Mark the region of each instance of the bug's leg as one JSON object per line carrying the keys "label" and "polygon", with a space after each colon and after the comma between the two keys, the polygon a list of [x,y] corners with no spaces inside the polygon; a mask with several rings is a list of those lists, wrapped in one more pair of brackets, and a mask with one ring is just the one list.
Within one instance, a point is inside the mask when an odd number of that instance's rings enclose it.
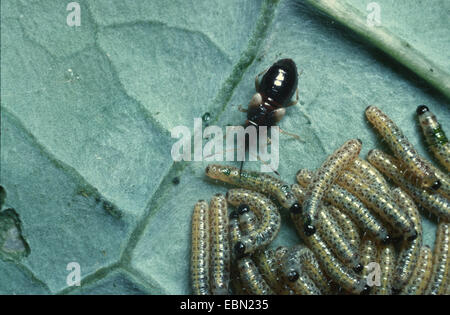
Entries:
{"label": "bug's leg", "polygon": [[259,89],[259,77],[265,73],[270,68],[267,68],[258,74],[257,75],[255,78],[255,90],[258,91]]}
{"label": "bug's leg", "polygon": [[[276,109],[272,113],[272,118],[275,123],[278,122],[284,117],[286,110],[284,107]],[[285,131],[278,126],[279,129],[281,133],[283,133],[293,137],[300,141],[305,142],[298,135]]]}
{"label": "bug's leg", "polygon": [[239,111],[244,112],[246,113],[251,107],[255,107],[259,106],[262,102],[262,97],[260,93],[255,93],[252,97],[248,105],[248,108],[246,109],[242,108],[242,105],[239,105],[238,108]]}
{"label": "bug's leg", "polygon": [[261,159],[261,158],[258,153],[257,158],[258,160],[265,165],[272,169],[273,172],[278,176],[280,176],[279,172],[277,171],[265,161]]}
{"label": "bug's leg", "polygon": [[299,90],[297,87],[296,92],[296,96],[295,100],[292,101],[286,105],[286,107],[290,107],[291,106],[296,105],[299,99]]}
{"label": "bug's leg", "polygon": [[242,105],[238,105],[238,110],[241,112],[245,113],[249,110],[243,108]]}
{"label": "bug's leg", "polygon": [[286,109],[284,107],[280,107],[282,108],[275,109],[271,114],[274,122],[276,123],[280,121],[284,116],[286,112]]}
{"label": "bug's leg", "polygon": [[244,161],[241,161],[239,173],[239,178],[241,178],[241,175],[243,167]]}
{"label": "bug's leg", "polygon": [[292,133],[286,131],[280,128],[279,128],[281,133],[283,133],[292,137],[302,142],[306,142],[302,139],[301,139],[299,135]]}
{"label": "bug's leg", "polygon": [[259,106],[262,102],[262,95],[259,93],[255,93],[252,97],[248,105],[248,109]]}

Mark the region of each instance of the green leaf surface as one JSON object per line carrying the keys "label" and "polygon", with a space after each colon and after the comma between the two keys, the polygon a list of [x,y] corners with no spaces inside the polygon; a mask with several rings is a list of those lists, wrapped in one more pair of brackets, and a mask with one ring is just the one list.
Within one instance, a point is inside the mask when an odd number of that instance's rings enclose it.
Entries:
{"label": "green leaf surface", "polygon": [[[420,104],[427,104],[450,134],[450,113],[448,101],[416,76],[328,18],[318,14],[302,1],[286,0],[131,1],[109,0],[81,1],[81,27],[69,27],[66,23],[68,1],[47,0],[31,1],[3,0],[1,4],[1,183],[6,192],[2,209],[13,208],[18,217],[3,222],[0,227],[16,227],[29,251],[8,256],[0,255],[0,293],[146,294],[189,294],[190,225],[193,205],[199,199],[209,199],[215,193],[226,192],[227,187],[204,178],[205,162],[173,162],[170,153],[173,142],[170,132],[174,126],[185,125],[193,130],[194,118],[210,113],[211,123],[221,126],[242,124],[246,116],[237,109],[239,104],[247,104],[254,92],[254,76],[283,56],[294,59],[302,73],[299,79],[300,103],[288,110],[280,125],[283,130],[299,134],[305,143],[281,134],[279,174],[293,184],[298,168],[317,168],[327,156],[348,139],[359,138],[363,141],[362,157],[372,148],[384,146],[364,118],[364,109],[369,105],[377,105],[393,119],[422,154],[430,158],[415,119],[415,108]],[[413,45],[445,72],[450,73],[449,22],[446,13],[450,8],[449,1],[378,0],[383,26]],[[287,216],[283,214],[281,231],[273,245],[292,245],[299,241]],[[82,278],[81,287],[68,286],[69,262],[79,262]],[[435,219],[424,214],[425,244],[434,245]],[[360,0],[346,0],[364,13],[368,2]],[[260,162],[246,162],[245,168],[259,170]]]}

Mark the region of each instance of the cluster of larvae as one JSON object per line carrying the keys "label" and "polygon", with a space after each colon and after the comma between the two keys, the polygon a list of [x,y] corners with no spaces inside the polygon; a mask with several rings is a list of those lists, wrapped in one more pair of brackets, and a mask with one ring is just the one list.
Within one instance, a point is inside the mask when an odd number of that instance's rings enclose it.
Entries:
{"label": "cluster of larvae", "polygon": [[[191,273],[193,294],[244,294],[255,295],[274,294],[293,295],[344,294],[401,294],[408,295],[429,294],[436,295],[449,294],[450,192],[450,146],[436,118],[425,105],[417,109],[419,121],[431,150],[442,165],[443,172],[419,154],[394,122],[377,107],[371,106],[365,110],[366,117],[384,139],[393,155],[373,148],[365,160],[359,157],[362,144],[358,139],[350,139],[328,157],[316,171],[302,169],[295,175],[298,183],[290,185],[271,175],[215,164],[206,167],[207,177],[238,187],[228,190],[227,195],[217,194],[208,202],[200,199],[194,207],[192,226]],[[290,248],[285,247],[271,248],[271,244],[279,232],[281,223],[280,209],[288,211],[302,243]],[[438,223],[434,249],[422,244],[422,225],[420,211],[431,213]],[[228,206],[235,210],[229,213]]]}

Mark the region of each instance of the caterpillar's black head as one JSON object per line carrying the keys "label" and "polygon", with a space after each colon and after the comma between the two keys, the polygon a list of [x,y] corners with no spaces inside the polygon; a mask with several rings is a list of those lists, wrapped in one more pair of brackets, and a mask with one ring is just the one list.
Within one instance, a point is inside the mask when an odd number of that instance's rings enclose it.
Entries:
{"label": "caterpillar's black head", "polygon": [[419,116],[429,111],[429,108],[425,105],[421,105],[417,107],[416,112],[418,116]]}

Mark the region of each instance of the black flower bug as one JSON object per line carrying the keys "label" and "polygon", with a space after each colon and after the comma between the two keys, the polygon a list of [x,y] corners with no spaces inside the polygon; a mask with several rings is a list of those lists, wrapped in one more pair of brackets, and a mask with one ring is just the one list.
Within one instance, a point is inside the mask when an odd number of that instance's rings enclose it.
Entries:
{"label": "black flower bug", "polygon": [[[238,108],[243,112],[247,112],[247,118],[244,128],[252,125],[256,127],[259,132],[259,126],[264,126],[269,127],[273,126],[282,119],[286,112],[286,108],[295,105],[298,101],[298,75],[296,63],[291,59],[281,59],[274,63],[272,66],[258,74],[255,79],[255,88],[256,92],[253,96],[248,105],[248,109]],[[283,131],[280,127],[280,131],[289,135],[299,140],[300,136]],[[247,150],[249,145],[247,133],[245,143]],[[296,96],[295,100],[291,100],[295,92]],[[243,164],[243,160],[241,163],[241,171]],[[259,77],[263,75],[260,82]]]}
{"label": "black flower bug", "polygon": [[[296,104],[298,100],[298,76],[296,64],[292,59],[281,59],[275,63],[269,68],[257,75],[255,79],[255,89],[257,93],[254,94],[248,106],[247,113],[247,118],[245,126],[253,125],[258,128],[260,126],[265,126],[269,127],[275,125],[285,114],[285,108]],[[296,98],[293,102],[291,99],[296,91]],[[259,81],[259,76],[264,74],[260,82]],[[291,135],[297,137],[297,135]]]}

